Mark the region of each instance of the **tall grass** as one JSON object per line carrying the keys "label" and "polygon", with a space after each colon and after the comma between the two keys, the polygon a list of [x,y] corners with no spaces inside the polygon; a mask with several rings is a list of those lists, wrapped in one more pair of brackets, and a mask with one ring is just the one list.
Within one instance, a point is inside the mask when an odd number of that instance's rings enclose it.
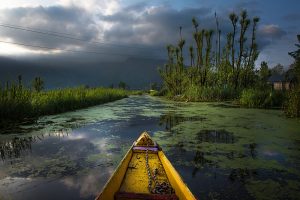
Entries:
{"label": "tall grass", "polygon": [[37,92],[27,88],[17,85],[13,84],[4,88],[0,88],[0,121],[9,120],[21,120],[25,118],[30,118],[50,114],[54,114],[77,109],[95,105],[104,103],[116,100],[127,97],[129,93],[128,91],[122,89],[100,88],[86,88],[82,87],[61,89],[47,91]]}
{"label": "tall grass", "polygon": [[220,101],[231,100],[237,98],[239,93],[238,94],[238,90],[236,90],[232,87],[217,87],[219,86],[209,87],[211,86],[201,87],[192,85],[186,89],[182,98],[189,101]]}
{"label": "tall grass", "polygon": [[277,108],[281,108],[283,104],[285,93],[282,91],[267,90],[253,89],[244,89],[241,94],[239,101],[240,105],[251,108],[272,108],[276,107]]}

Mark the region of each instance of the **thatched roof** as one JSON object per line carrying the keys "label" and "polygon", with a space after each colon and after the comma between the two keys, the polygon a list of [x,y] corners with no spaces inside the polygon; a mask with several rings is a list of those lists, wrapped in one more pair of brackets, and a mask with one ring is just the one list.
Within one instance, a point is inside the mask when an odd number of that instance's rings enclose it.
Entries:
{"label": "thatched roof", "polygon": [[279,82],[284,82],[285,80],[285,76],[283,75],[276,74],[271,76],[270,76],[268,80],[268,82],[272,83]]}

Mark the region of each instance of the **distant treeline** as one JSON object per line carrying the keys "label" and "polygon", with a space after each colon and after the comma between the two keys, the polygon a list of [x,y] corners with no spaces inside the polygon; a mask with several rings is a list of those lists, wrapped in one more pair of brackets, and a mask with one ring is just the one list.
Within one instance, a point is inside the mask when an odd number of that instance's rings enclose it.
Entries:
{"label": "distant treeline", "polygon": [[108,102],[127,97],[130,92],[126,90],[117,88],[116,89],[108,88],[95,88],[81,87],[60,89],[43,91],[44,85],[44,81],[39,77],[35,78],[32,83],[32,88],[25,87],[22,83],[22,77],[18,76],[18,83],[11,83],[7,82],[5,86],[0,88],[0,126],[5,124],[3,122],[23,120],[26,118],[31,118],[43,115],[54,114],[86,107]]}
{"label": "distant treeline", "polygon": [[[175,100],[202,101],[211,101],[238,100],[240,104],[251,107],[283,107],[286,95],[284,91],[274,91],[271,85],[267,83],[268,79],[271,74],[266,62],[262,62],[259,70],[255,69],[255,62],[259,54],[256,36],[257,25],[259,21],[259,17],[249,18],[246,10],[244,10],[238,15],[232,12],[229,16],[229,20],[232,26],[232,31],[226,34],[226,41],[221,45],[221,31],[219,28],[219,20],[215,13],[216,26],[215,30],[202,28],[194,17],[192,21],[195,30],[192,35],[194,44],[189,47],[189,57],[187,62],[184,57],[184,48],[186,41],[182,37],[182,27],[179,28],[179,40],[177,45],[167,45],[168,61],[159,71],[164,83],[161,93]],[[246,36],[250,36],[249,40]]]}

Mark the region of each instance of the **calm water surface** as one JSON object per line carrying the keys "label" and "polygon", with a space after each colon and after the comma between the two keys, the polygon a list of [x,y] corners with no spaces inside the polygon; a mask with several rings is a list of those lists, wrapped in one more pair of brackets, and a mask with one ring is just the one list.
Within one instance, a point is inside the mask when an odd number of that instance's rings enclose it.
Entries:
{"label": "calm water surface", "polygon": [[144,130],[150,131],[153,137],[162,147],[166,154],[192,191],[200,199],[300,199],[300,122],[293,119],[286,119],[280,111],[237,108],[225,103],[177,103],[147,96],[134,96],[126,99],[73,112],[39,118],[34,124],[25,123],[19,127],[1,130],[0,141],[0,199],[94,199],[114,170],[132,143],[139,135]]}

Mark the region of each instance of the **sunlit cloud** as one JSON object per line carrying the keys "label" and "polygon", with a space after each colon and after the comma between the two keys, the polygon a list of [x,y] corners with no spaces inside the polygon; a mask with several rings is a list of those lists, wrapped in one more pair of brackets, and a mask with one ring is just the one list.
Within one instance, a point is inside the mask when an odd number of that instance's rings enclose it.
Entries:
{"label": "sunlit cloud", "polygon": [[27,7],[44,6],[49,6],[55,4],[59,2],[58,0],[11,0],[7,1],[1,1],[0,5],[0,9],[7,9],[19,7]]}
{"label": "sunlit cloud", "polygon": [[86,134],[82,133],[71,133],[73,134],[69,134],[67,138],[66,136],[66,140],[80,140],[88,138],[88,136]]}
{"label": "sunlit cloud", "polygon": [[283,30],[283,29],[279,27],[279,25],[270,24],[268,25],[262,25],[259,30],[258,30],[261,35],[265,37],[269,37],[275,39],[279,39],[287,33]]}
{"label": "sunlit cloud", "polygon": [[5,187],[0,187],[0,197],[4,199],[12,199],[12,195],[13,197],[16,192],[19,192],[25,189],[25,190],[33,186],[34,182],[35,181],[31,178],[16,177],[10,176],[8,176],[3,179],[0,179],[0,185],[5,185]]}
{"label": "sunlit cloud", "polygon": [[[1,43],[0,48],[0,55],[5,55],[9,56],[14,55],[29,55],[27,54],[36,55],[53,55],[62,53],[62,51],[60,50],[48,50],[50,49],[44,50],[39,48],[35,49],[29,48],[15,44],[5,43]],[[7,39],[0,38],[0,40],[5,42],[9,42],[13,43],[12,39],[9,38]]]}
{"label": "sunlit cloud", "polygon": [[75,177],[67,177],[62,180],[62,183],[68,187],[68,188],[72,188],[79,189],[81,198],[82,197],[88,197],[92,194],[97,195],[103,187],[105,183],[113,172],[114,171],[114,167],[113,166],[109,167],[106,167],[100,170],[97,168],[93,170],[90,170],[89,173],[83,176]]}

